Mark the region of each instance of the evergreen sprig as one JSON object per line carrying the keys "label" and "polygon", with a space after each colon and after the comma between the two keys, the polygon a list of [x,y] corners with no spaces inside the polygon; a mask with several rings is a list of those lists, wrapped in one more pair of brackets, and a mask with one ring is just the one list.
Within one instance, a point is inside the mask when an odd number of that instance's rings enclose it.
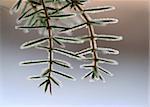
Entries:
{"label": "evergreen sprig", "polygon": [[[67,41],[68,41],[71,43],[79,42],[77,41],[80,39],[76,38],[57,36],[54,35],[53,29],[62,29],[60,30],[69,29],[63,26],[53,24],[52,18],[56,17],[61,19],[65,17],[66,18],[70,17],[75,14],[63,14],[61,11],[67,7],[65,2],[61,0],[27,0],[27,1],[23,3],[23,0],[20,0],[14,5],[13,10],[14,10],[18,11],[19,9],[21,10],[21,14],[19,18],[18,17],[18,21],[22,21],[26,23],[24,25],[18,26],[15,28],[22,29],[29,29],[27,30],[36,29],[42,29],[46,31],[47,31],[47,37],[44,37],[33,40],[25,43],[21,45],[21,49],[32,48],[43,49],[47,51],[48,53],[48,59],[33,60],[25,61],[21,62],[20,64],[24,66],[27,65],[44,64],[48,64],[48,67],[40,75],[31,77],[30,79],[43,79],[43,82],[38,86],[40,87],[44,85],[45,85],[45,93],[48,89],[48,87],[51,94],[52,94],[52,83],[57,84],[55,85],[60,86],[58,82],[55,78],[53,74],[56,74],[64,77],[70,79],[74,79],[74,77],[70,76],[67,74],[55,70],[53,66],[54,64],[65,68],[72,68],[72,66],[68,62],[58,59],[56,59],[52,56],[54,56],[54,53],[59,53],[67,56],[73,58],[80,58],[80,55],[76,55],[74,52],[59,48],[55,48],[54,45],[54,43],[61,45]],[[54,5],[57,4],[62,5],[61,9]],[[53,3],[53,7],[49,6],[52,2]],[[46,45],[43,43],[47,43]],[[23,8],[20,7],[24,6],[23,7]]]}
{"label": "evergreen sprig", "polygon": [[[115,65],[118,64],[117,61],[109,59],[102,58],[98,56],[98,52],[100,52],[104,54],[115,54],[113,55],[119,54],[119,51],[114,49],[108,48],[102,48],[97,46],[97,42],[98,40],[109,41],[118,41],[122,40],[122,38],[121,36],[111,35],[104,35],[96,34],[95,31],[94,26],[97,25],[101,26],[110,24],[114,24],[118,22],[118,19],[112,18],[108,18],[92,19],[88,13],[95,13],[109,11],[116,9],[112,6],[104,6],[89,8],[85,9],[81,6],[85,4],[80,1],[81,0],[66,0],[69,4],[70,2],[70,8],[73,8],[74,10],[79,12],[81,17],[84,21],[83,23],[76,25],[72,27],[70,27],[70,29],[65,30],[65,29],[61,31],[65,31],[69,30],[73,31],[74,30],[81,29],[82,27],[86,27],[88,30],[88,34],[86,35],[80,36],[79,39],[83,42],[87,41],[90,43],[90,47],[82,50],[78,52],[76,52],[76,55],[82,55],[86,58],[82,58],[82,60],[91,61],[93,62],[89,64],[85,64],[81,65],[81,68],[88,69],[90,69],[90,72],[86,74],[86,75],[82,77],[85,78],[89,77],[94,80],[98,80],[100,79],[103,81],[105,81],[101,73],[102,72],[103,72],[110,75],[108,76],[112,76],[112,74],[108,71],[101,67],[100,65],[104,63],[109,64]],[[87,57],[87,55],[91,55],[91,57]]]}
{"label": "evergreen sprig", "polygon": [[[85,78],[90,77],[90,79],[95,80],[99,80],[106,81],[102,75],[104,73],[110,76],[113,76],[113,74],[107,70],[102,67],[101,68],[101,64],[107,64],[116,65],[119,63],[116,61],[111,59],[101,58],[98,53],[115,55],[119,54],[119,51],[115,49],[107,47],[97,47],[97,41],[118,41],[123,40],[121,36],[101,34],[96,34],[94,27],[97,26],[101,26],[118,23],[118,19],[112,18],[108,18],[92,19],[89,14],[97,13],[102,12],[111,11],[116,8],[112,6],[102,6],[84,9],[82,6],[89,0],[25,0],[27,1],[22,0],[18,0],[14,6],[13,6],[12,10],[16,12],[18,11],[21,13],[17,20],[18,22],[22,22],[22,25],[16,26],[17,29],[21,29],[27,32],[33,29],[39,30],[40,34],[47,36],[26,42],[21,45],[21,49],[32,48],[41,49],[48,52],[48,59],[32,60],[24,61],[19,64],[24,65],[22,66],[29,65],[42,64],[46,64],[49,66],[43,71],[42,71],[40,75],[30,77],[30,79],[40,79],[44,80],[39,84],[39,88],[44,85],[44,91],[47,92],[47,89],[52,95],[52,83],[58,86],[60,86],[58,81],[53,74],[59,75],[68,79],[74,79],[74,77],[59,71],[55,69],[53,65],[61,66],[62,67],[71,69],[72,67],[69,63],[63,60],[57,59],[54,58],[54,54],[57,53],[73,58],[80,60],[86,61],[91,63],[81,65],[80,67],[85,69],[89,69],[90,71],[82,77]],[[89,42],[90,46],[91,47],[75,52],[61,48],[66,43],[81,44],[85,42]],[[60,35],[62,33],[75,31],[84,27],[88,29],[87,35],[77,36],[72,37],[56,35],[55,31],[59,31]],[[81,17],[82,22],[69,27],[58,24],[55,20],[71,19],[77,16],[77,17]],[[70,12],[65,12],[66,9],[70,9]],[[57,44],[61,47],[55,47],[54,44]]]}

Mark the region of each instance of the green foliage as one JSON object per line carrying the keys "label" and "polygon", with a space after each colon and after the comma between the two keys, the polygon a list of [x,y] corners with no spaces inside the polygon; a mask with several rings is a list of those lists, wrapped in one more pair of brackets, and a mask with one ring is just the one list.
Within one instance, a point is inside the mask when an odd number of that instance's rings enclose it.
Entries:
{"label": "green foliage", "polygon": [[[48,55],[48,59],[34,60],[24,61],[19,64],[24,65],[47,64],[47,68],[37,76],[30,77],[30,79],[42,79],[42,81],[39,85],[39,87],[44,86],[44,91],[47,92],[47,89],[52,95],[52,83],[58,86],[60,86],[59,82],[55,79],[54,74],[73,80],[74,77],[54,69],[54,65],[61,66],[59,67],[67,68],[71,69],[72,67],[69,63],[63,60],[56,59],[52,56],[56,53],[64,55],[68,57],[89,62],[93,62],[89,64],[85,64],[81,65],[81,69],[82,68],[90,70],[83,78],[89,77],[93,80],[100,80],[104,81],[104,78],[101,73],[108,74],[106,75],[112,76],[113,74],[101,67],[101,64],[109,64],[114,65],[118,64],[117,61],[109,59],[99,57],[98,54],[99,52],[103,54],[111,54],[115,55],[119,54],[119,51],[115,49],[109,48],[98,47],[96,41],[100,40],[105,41],[118,41],[123,40],[121,36],[112,35],[98,34],[95,33],[94,26],[97,25],[104,26],[102,25],[114,24],[118,22],[118,19],[112,18],[92,19],[89,14],[114,10],[115,8],[112,6],[102,6],[90,8],[82,9],[82,5],[89,0],[27,0],[23,2],[23,0],[18,0],[12,9],[13,11],[17,12],[17,11],[21,12],[20,16],[18,17],[18,21],[23,25],[16,26],[17,29],[21,29],[25,31],[37,30],[44,35],[46,31],[46,36],[41,38],[26,42],[21,45],[21,49],[32,48],[42,49],[43,51],[47,51]],[[69,50],[63,49],[65,43],[83,44],[85,42],[89,42],[90,47],[86,48],[77,52],[73,52]],[[72,32],[84,28],[84,27],[88,29],[87,35],[74,36],[74,37],[65,36],[57,35],[54,31],[58,30],[60,34],[67,32]],[[56,24],[56,20],[72,19],[75,17],[80,17],[83,21],[72,26],[63,26],[57,23]],[[66,8],[70,10],[70,12],[65,12]],[[56,48],[54,44],[61,46]],[[92,55],[88,58],[87,55]]]}

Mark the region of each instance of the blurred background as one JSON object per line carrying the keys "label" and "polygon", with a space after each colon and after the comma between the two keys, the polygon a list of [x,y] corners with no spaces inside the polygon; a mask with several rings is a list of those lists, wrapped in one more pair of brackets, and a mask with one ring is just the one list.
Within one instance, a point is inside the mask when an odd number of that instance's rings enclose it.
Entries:
{"label": "blurred background", "polygon": [[[42,69],[46,67],[46,65],[38,66],[40,65],[35,66],[23,67],[18,66],[19,62],[24,60],[46,58],[47,53],[40,50],[32,49],[20,50],[20,45],[25,42],[29,40],[35,39],[42,36],[38,35],[37,31],[33,31],[27,34],[21,31],[15,29],[17,15],[10,15],[9,9],[14,1],[12,0],[1,0],[0,3],[0,104],[4,107],[11,106],[17,107],[17,105],[38,105],[40,106],[47,105],[55,107],[57,105],[62,107],[65,105],[71,105],[63,107],[85,107],[83,105],[91,107],[144,107],[148,107],[148,23],[149,17],[148,4],[148,0],[95,0],[91,0],[87,5],[87,7],[109,5],[115,6],[116,10],[108,12],[96,14],[91,17],[95,18],[114,17],[120,19],[118,24],[109,25],[105,27],[96,27],[96,33],[101,34],[108,34],[123,35],[123,41],[117,42],[103,42],[99,41],[97,46],[107,47],[111,47],[120,50],[120,54],[116,56],[110,55],[101,55],[104,57],[114,59],[118,61],[119,65],[115,66],[107,65],[101,65],[106,69],[107,69],[115,75],[114,77],[109,77],[105,74],[104,76],[107,82],[103,83],[100,81],[89,83],[88,79],[84,80],[79,79],[88,71],[78,68],[83,62],[68,58],[64,56],[59,55],[55,55],[55,57],[66,60],[71,63],[74,68],[73,70],[64,69],[56,67],[57,69],[62,70],[76,77],[77,79],[75,82],[66,80],[58,77],[58,79],[62,81],[63,87],[59,88],[55,86],[53,88],[53,97],[46,93],[45,94],[42,88],[36,88],[40,81],[30,81],[25,78],[31,75],[35,75],[40,73]],[[74,45],[66,44],[66,48],[69,50],[78,51],[88,46],[90,44],[86,43],[81,45]],[[85,29],[75,32],[73,35],[85,34]]]}

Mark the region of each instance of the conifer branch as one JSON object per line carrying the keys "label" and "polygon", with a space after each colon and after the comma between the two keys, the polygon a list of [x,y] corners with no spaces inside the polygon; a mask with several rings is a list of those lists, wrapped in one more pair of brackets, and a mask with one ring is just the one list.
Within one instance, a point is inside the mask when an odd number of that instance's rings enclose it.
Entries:
{"label": "conifer branch", "polygon": [[[65,55],[69,57],[79,58],[79,56],[72,52],[64,49],[56,48],[54,47],[54,43],[56,43],[60,45],[67,40],[70,41],[67,43],[71,43],[75,41],[78,41],[78,39],[64,37],[62,38],[57,35],[56,39],[53,31],[55,31],[52,29],[69,29],[65,27],[58,25],[53,22],[51,18],[54,17],[58,17],[61,21],[61,17],[69,17],[75,14],[59,14],[63,9],[67,8],[66,6],[60,9],[59,10],[57,6],[55,9],[55,5],[54,1],[38,0],[29,0],[25,1],[25,6],[22,1],[23,0],[19,0],[16,4],[13,9],[18,11],[20,9],[22,13],[18,19],[18,21],[22,20],[28,23],[22,26],[18,26],[15,28],[22,29],[29,29],[27,30],[34,29],[38,29],[36,30],[42,29],[46,31],[47,33],[47,37],[39,38],[25,43],[21,45],[21,49],[29,48],[33,48],[42,49],[46,50],[48,54],[48,59],[34,60],[22,61],[20,64],[24,66],[27,65],[47,64],[48,64],[48,66],[41,75],[32,77],[29,79],[44,79],[44,81],[38,86],[40,87],[44,85],[45,85],[45,89],[44,87],[45,93],[49,88],[49,91],[52,95],[52,83],[53,83],[59,86],[59,84],[54,78],[52,74],[53,73],[71,79],[73,79],[73,77],[66,74],[62,72],[55,71],[53,67],[53,63],[62,67],[71,69],[72,68],[70,64],[70,63],[67,62],[59,59],[54,59],[53,56],[54,52],[56,52]],[[49,6],[49,2],[50,3],[54,4],[54,7]],[[50,15],[50,13],[52,13],[55,12],[55,14]],[[41,44],[45,43],[45,41],[47,46]],[[20,7],[20,6],[24,6],[23,9],[21,8]],[[62,2],[57,2],[60,3]],[[57,13],[56,11],[57,9]]]}
{"label": "conifer branch", "polygon": [[[65,0],[71,4],[70,7],[74,9],[75,11],[79,11],[80,13],[81,18],[85,21],[87,29],[88,29],[88,35],[86,36],[78,37],[83,41],[89,41],[90,47],[82,50],[78,52],[76,52],[76,55],[83,55],[85,56],[89,54],[92,54],[92,57],[88,58],[83,58],[83,60],[89,60],[93,63],[87,66],[81,65],[81,67],[86,69],[91,69],[91,71],[83,77],[86,77],[84,78],[90,77],[95,80],[99,80],[100,79],[104,81],[104,79],[101,74],[100,71],[103,72],[107,71],[100,68],[102,67],[99,67],[99,64],[103,63],[110,64],[117,64],[117,62],[113,60],[109,60],[101,58],[98,57],[98,51],[102,51],[103,54],[119,54],[119,52],[120,51],[109,48],[99,48],[97,45],[97,40],[114,41],[119,41],[123,38],[121,36],[107,35],[97,35],[95,32],[94,25],[104,25],[113,24],[118,22],[118,20],[113,18],[93,19],[92,19],[88,13],[93,13],[109,11],[114,9],[114,7],[110,6],[97,7],[93,8],[83,9],[81,6],[85,4],[80,2],[82,1],[78,0]],[[76,30],[77,28],[80,29],[80,24],[75,26],[77,26]],[[69,29],[73,30],[72,27]]]}
{"label": "conifer branch", "polygon": [[[101,68],[101,64],[106,64],[117,65],[118,63],[117,61],[100,57],[98,55],[98,51],[102,54],[110,54],[115,55],[119,54],[119,51],[115,49],[111,48],[103,47],[98,47],[97,44],[98,40],[103,41],[118,41],[123,40],[121,36],[101,34],[96,34],[94,29],[95,25],[99,25],[101,26],[105,25],[114,24],[118,22],[118,20],[114,18],[112,18],[92,19],[89,14],[90,13],[94,13],[110,11],[116,9],[112,6],[102,6],[90,8],[83,8],[84,3],[88,1],[89,0],[26,0],[24,5],[23,0],[18,0],[12,9],[16,12],[20,10],[21,10],[21,14],[19,18],[18,17],[18,21],[22,22],[23,20],[23,25],[16,26],[16,28],[26,30],[24,31],[29,31],[32,29],[36,29],[41,32],[40,34],[46,35],[48,37],[44,37],[33,40],[26,42],[21,45],[21,49],[32,48],[42,49],[48,53],[48,58],[46,59],[34,60],[23,61],[19,64],[24,65],[29,65],[46,64],[49,66],[39,75],[33,76],[29,79],[45,79],[39,84],[39,88],[40,87],[44,85],[44,89],[45,93],[49,89],[50,94],[52,94],[52,85],[53,83],[58,86],[60,86],[58,80],[57,82],[54,76],[53,78],[53,74],[56,74],[63,77],[74,80],[75,79],[71,76],[55,69],[54,69],[53,65],[61,66],[62,67],[72,69],[72,68],[71,64],[63,60],[57,59],[53,57],[55,53],[56,53],[80,60],[93,62],[89,64],[84,64],[79,67],[90,70],[83,78],[85,78],[89,77],[93,80],[99,80],[105,81],[104,76],[103,78],[102,73],[106,74],[110,76],[113,76],[113,74],[107,70],[102,67]],[[90,45],[88,48],[81,50],[77,52],[73,52],[66,49],[58,48],[55,47],[55,43],[59,45],[60,46],[64,46],[63,42],[64,43],[68,43],[81,44],[88,41]],[[87,35],[82,35],[79,37],[70,37],[57,35],[55,34],[55,30],[59,30],[60,34],[63,32],[74,31],[84,28],[85,26],[88,30]],[[53,20],[56,20],[54,19],[61,20],[65,18],[68,18],[68,20],[75,17],[75,16],[80,15],[83,22],[78,22],[78,23],[68,27],[64,26],[62,26]],[[64,10],[67,9],[73,9],[79,13],[81,13],[76,15],[72,10],[69,12],[65,13]],[[90,58],[86,56],[91,55]],[[23,8],[20,7],[23,6]]]}
{"label": "conifer branch", "polygon": [[[92,67],[95,72],[97,72],[97,59],[98,55],[96,51],[97,47],[97,45],[96,41],[94,37],[95,33],[93,25],[90,23],[92,20],[90,16],[86,13],[85,13],[83,8],[82,10],[82,8],[78,3],[75,5],[79,12],[80,10],[81,14],[81,15],[87,24],[89,36],[90,38],[90,45],[92,49],[93,63],[92,61],[93,66]],[[73,4],[75,2],[79,2],[79,0],[72,0]]]}

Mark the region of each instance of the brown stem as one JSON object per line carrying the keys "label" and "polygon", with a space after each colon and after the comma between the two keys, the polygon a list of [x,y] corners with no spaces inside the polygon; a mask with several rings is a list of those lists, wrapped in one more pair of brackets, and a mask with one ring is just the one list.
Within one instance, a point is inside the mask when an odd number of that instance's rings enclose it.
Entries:
{"label": "brown stem", "polygon": [[[53,45],[52,38],[52,31],[50,25],[50,21],[49,23],[50,18],[49,18],[45,4],[43,0],[41,0],[41,4],[42,3],[45,14],[46,18],[47,28],[49,39],[49,40],[48,44],[50,49],[52,49]],[[49,50],[48,54],[49,58],[50,61],[48,66],[50,71],[48,76],[51,77],[52,65],[52,59],[53,53],[52,55],[52,50]],[[49,84],[50,88],[49,86],[50,90],[51,95],[52,94],[51,85],[51,80],[50,82],[50,86]]]}
{"label": "brown stem", "polygon": [[98,56],[96,51],[97,45],[96,41],[94,37],[95,33],[94,28],[90,23],[91,21],[91,17],[87,14],[84,12],[83,11],[82,7],[80,5],[76,5],[78,9],[78,10],[82,12],[82,16],[87,23],[89,34],[91,41],[90,42],[90,46],[92,46],[93,56],[94,62],[93,63],[95,68],[93,69],[96,69],[97,63],[97,58]]}

